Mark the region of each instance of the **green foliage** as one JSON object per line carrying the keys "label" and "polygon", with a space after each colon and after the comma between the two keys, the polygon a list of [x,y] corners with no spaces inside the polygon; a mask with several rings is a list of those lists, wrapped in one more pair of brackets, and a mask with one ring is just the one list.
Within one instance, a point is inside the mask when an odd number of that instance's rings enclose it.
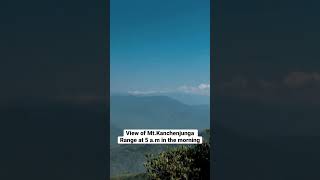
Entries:
{"label": "green foliage", "polygon": [[210,147],[208,143],[204,142],[205,143],[193,146],[180,146],[161,153],[157,155],[147,155],[147,161],[145,164],[149,178],[155,180],[173,180],[177,179],[186,180],[192,179],[193,180],[198,179],[200,180],[209,179],[210,171],[209,166],[210,168]]}

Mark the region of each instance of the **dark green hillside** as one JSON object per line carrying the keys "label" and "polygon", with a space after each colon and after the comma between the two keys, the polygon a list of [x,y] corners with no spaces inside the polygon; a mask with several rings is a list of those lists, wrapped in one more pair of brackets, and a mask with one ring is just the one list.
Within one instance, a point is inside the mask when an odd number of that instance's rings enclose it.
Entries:
{"label": "dark green hillside", "polygon": [[210,112],[209,105],[193,105],[193,106],[184,104],[174,99],[164,96],[140,96],[119,95],[115,96],[111,96],[110,108],[111,116],[111,147],[110,152],[111,162],[111,176],[114,176],[129,173],[141,173],[146,172],[143,163],[146,161],[145,154],[158,154],[175,146],[173,145],[116,145],[117,136],[122,135],[123,129],[128,128],[158,128],[156,129],[165,128],[176,129],[189,128],[202,130],[209,127],[210,121],[209,114]]}
{"label": "dark green hillside", "polygon": [[145,168],[144,168],[143,164],[146,160],[145,155],[150,153],[155,154],[162,152],[173,147],[173,145],[124,145],[120,145],[110,149],[110,166],[111,166],[110,170],[111,176],[113,176],[128,173],[138,173],[145,172]]}
{"label": "dark green hillside", "polygon": [[[111,160],[110,163],[111,167],[110,172],[111,172],[111,176],[114,176],[129,173],[141,173],[145,172],[144,163],[146,160],[145,154],[157,154],[173,148],[173,147],[177,147],[177,145],[117,145],[119,146],[115,146],[110,149],[110,156]],[[209,137],[210,133],[208,129],[198,134],[203,137],[205,141],[209,141]]]}

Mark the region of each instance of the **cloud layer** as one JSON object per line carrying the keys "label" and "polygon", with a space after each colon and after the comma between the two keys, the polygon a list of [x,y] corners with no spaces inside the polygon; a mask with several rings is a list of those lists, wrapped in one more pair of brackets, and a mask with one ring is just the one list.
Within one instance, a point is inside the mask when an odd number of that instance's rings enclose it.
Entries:
{"label": "cloud layer", "polygon": [[196,86],[183,85],[181,86],[176,88],[163,90],[136,90],[127,92],[130,94],[137,95],[148,95],[157,94],[174,93],[178,93],[176,92],[182,93],[193,94],[197,95],[210,96],[210,83],[203,83]]}
{"label": "cloud layer", "polygon": [[197,86],[190,86],[184,85],[178,88],[178,91],[185,93],[191,94],[195,94],[200,95],[210,96],[210,85],[209,83],[207,84],[201,84]]}

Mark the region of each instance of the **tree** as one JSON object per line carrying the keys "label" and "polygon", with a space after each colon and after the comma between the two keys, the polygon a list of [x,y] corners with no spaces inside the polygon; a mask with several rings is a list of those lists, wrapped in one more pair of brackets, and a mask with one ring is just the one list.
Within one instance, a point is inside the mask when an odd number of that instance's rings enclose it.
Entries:
{"label": "tree", "polygon": [[161,153],[157,155],[147,155],[147,160],[145,164],[149,178],[155,180],[176,180],[174,179],[188,180],[192,179],[193,180],[205,180],[209,179],[210,171],[210,145],[206,142],[193,146],[180,146]]}

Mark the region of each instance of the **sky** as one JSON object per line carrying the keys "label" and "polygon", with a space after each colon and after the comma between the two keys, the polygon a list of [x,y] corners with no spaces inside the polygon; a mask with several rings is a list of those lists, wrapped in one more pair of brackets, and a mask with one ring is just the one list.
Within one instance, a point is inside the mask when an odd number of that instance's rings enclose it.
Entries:
{"label": "sky", "polygon": [[111,92],[134,92],[143,93],[171,91],[182,91],[201,94],[204,90],[209,93],[208,86],[210,82],[210,0],[204,0],[199,1],[191,0],[140,0],[136,1],[126,0],[110,0],[110,7],[110,84]]}
{"label": "sky", "polygon": [[[84,0],[77,1],[77,8],[74,3],[61,0],[54,2],[36,0],[23,3],[18,6],[14,2],[8,1],[1,6],[0,17],[4,25],[0,30],[1,34],[2,64],[0,68],[0,79],[2,83],[1,99],[24,97],[89,96],[101,96],[105,94],[107,53],[106,46],[107,39],[105,10],[100,1],[94,1],[89,4]],[[298,1],[284,1],[227,0],[214,2],[213,16],[214,56],[213,60],[214,68],[212,72],[215,79],[210,79],[216,84],[228,84],[229,90],[224,92],[243,92],[248,94],[259,89],[265,90],[265,83],[280,90],[280,95],[293,90],[286,84],[284,79],[304,79],[308,88],[310,83],[317,83],[311,87],[318,86],[318,78],[320,62],[320,56],[318,48],[320,40],[320,26],[317,22],[320,16],[318,9],[320,1],[311,1],[302,4]],[[209,82],[209,2],[204,0],[198,1],[184,0],[168,1],[150,1],[140,0],[136,1],[112,0],[111,5],[110,39],[111,47],[111,91],[156,91],[168,89],[186,89],[190,91],[199,91],[200,87]],[[248,81],[247,91],[240,87],[236,87],[239,80]],[[252,79],[259,82],[263,87],[256,88],[255,81],[250,85]],[[318,96],[318,93],[305,93],[309,95]]]}

